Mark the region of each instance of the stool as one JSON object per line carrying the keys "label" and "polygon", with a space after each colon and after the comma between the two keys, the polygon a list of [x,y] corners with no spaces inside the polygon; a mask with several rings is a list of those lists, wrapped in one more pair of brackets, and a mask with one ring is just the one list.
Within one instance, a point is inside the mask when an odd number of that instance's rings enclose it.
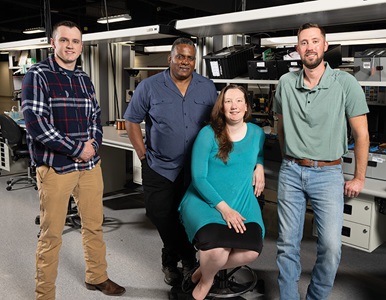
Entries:
{"label": "stool", "polygon": [[213,285],[210,291],[207,296],[209,299],[214,298],[214,299],[229,298],[233,298],[238,297],[248,292],[248,291],[252,291],[256,288],[259,293],[262,294],[264,293],[264,281],[258,279],[256,274],[250,267],[246,266],[241,266],[230,270],[223,270],[219,271],[215,277]]}
{"label": "stool", "polygon": [[[264,286],[264,282],[262,279],[258,280],[256,273],[252,269],[247,266],[242,266],[232,269],[219,271],[215,277],[213,285],[206,298],[207,299],[236,299],[240,300],[245,298],[239,297],[247,292],[256,289],[259,294],[264,294],[265,290]],[[191,293],[185,293],[182,291],[180,286],[174,286],[169,293],[169,300],[191,300]]]}

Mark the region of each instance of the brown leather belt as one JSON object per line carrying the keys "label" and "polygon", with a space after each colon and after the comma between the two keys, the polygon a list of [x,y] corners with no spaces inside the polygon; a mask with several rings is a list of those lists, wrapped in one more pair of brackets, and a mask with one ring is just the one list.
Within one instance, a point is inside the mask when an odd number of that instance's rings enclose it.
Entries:
{"label": "brown leather belt", "polygon": [[316,167],[331,166],[341,164],[341,158],[338,159],[333,161],[321,161],[306,159],[299,159],[291,157],[292,156],[285,155],[285,158],[296,163],[297,164],[301,166],[310,167]]}

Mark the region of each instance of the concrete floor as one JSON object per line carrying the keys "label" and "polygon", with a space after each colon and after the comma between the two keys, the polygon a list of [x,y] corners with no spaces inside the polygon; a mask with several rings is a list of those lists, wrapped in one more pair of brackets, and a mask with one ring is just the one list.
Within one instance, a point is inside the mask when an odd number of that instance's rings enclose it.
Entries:
{"label": "concrete floor", "polygon": [[[120,298],[141,300],[156,299],[170,299],[170,287],[164,283],[161,268],[160,250],[162,245],[155,229],[145,216],[141,194],[128,195],[124,193],[104,198],[106,222],[104,228],[107,247],[108,272],[111,279],[126,287],[127,292]],[[0,176],[0,210],[1,214],[0,249],[0,300],[21,300],[34,299],[35,250],[39,228],[34,222],[39,210],[39,203],[37,191],[30,187],[19,186],[11,191],[5,191],[8,174]],[[372,253],[368,253],[343,246],[342,259],[330,299],[349,300],[373,300],[386,299],[386,243]],[[63,244],[60,255],[59,274],[57,280],[57,300],[100,299],[111,299],[101,293],[87,290],[84,286],[84,265],[80,231],[67,226],[63,233]],[[237,299],[279,299],[279,294],[276,280],[278,272],[275,260],[276,254],[275,205],[267,204],[263,212],[268,231],[261,256],[250,266],[265,283],[265,294],[261,295],[254,290]],[[302,247],[302,261],[303,273],[298,285],[303,300],[305,295],[315,257],[315,238],[310,235],[311,229],[307,228]],[[310,226],[311,218],[307,218],[306,227]]]}

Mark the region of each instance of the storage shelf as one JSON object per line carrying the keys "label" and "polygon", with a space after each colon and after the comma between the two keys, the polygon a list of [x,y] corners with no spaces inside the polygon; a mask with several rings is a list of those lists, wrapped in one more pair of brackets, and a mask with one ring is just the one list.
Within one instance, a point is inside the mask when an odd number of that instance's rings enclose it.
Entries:
{"label": "storage shelf", "polygon": [[357,0],[344,1],[328,0],[322,1],[310,1],[286,5],[222,14],[212,16],[202,17],[180,20],[176,21],[176,29],[198,37],[203,37],[244,33],[245,34],[259,32],[269,32],[283,30],[297,30],[300,24],[303,24],[307,20],[312,20],[313,23],[317,23],[324,26],[370,22],[384,20],[385,18],[386,1],[376,0],[369,1]]}
{"label": "storage shelf", "polygon": [[[215,83],[231,83],[250,84],[278,84],[279,80],[260,80],[250,79],[247,77],[235,77],[237,78],[229,79],[213,79],[211,80]],[[386,82],[384,81],[358,81],[358,83],[362,86],[377,86],[382,87],[382,86],[386,87]]]}
{"label": "storage shelf", "polygon": [[367,102],[367,105],[370,106],[386,106],[386,104],[384,103],[369,102]]}
{"label": "storage shelf", "polygon": [[123,69],[129,73],[129,76],[134,77],[138,75],[140,71],[161,71],[166,69],[169,67],[136,67],[138,68],[132,67],[134,68],[128,67],[126,67]]}
{"label": "storage shelf", "polygon": [[386,82],[384,81],[358,81],[361,86],[378,86],[380,87],[385,86],[386,88]]}
{"label": "storage shelf", "polygon": [[129,68],[131,67],[127,67],[123,69],[126,70],[132,70],[145,71],[160,70],[164,70],[168,68],[169,67],[137,67]]}
{"label": "storage shelf", "polygon": [[235,77],[237,78],[229,79],[210,79],[215,83],[230,83],[249,84],[278,84],[278,80],[260,80],[250,79],[246,77]]}

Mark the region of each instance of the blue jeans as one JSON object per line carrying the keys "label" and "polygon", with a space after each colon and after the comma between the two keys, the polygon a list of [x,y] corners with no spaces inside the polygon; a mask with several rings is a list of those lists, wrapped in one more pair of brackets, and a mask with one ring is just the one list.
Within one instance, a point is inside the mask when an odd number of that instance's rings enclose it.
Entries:
{"label": "blue jeans", "polygon": [[306,300],[322,300],[327,298],[332,288],[340,260],[341,252],[341,233],[343,222],[344,188],[344,179],[341,165],[318,167],[304,167],[284,158],[280,168],[278,190],[278,214],[279,222],[277,248],[277,263],[279,270],[278,282],[280,290],[280,300],[299,300],[298,282],[301,274],[300,253],[300,246],[303,235],[303,228],[307,201],[310,200],[314,214],[314,221],[317,227],[318,238],[317,243],[317,259],[312,271],[310,283],[308,287]]}

